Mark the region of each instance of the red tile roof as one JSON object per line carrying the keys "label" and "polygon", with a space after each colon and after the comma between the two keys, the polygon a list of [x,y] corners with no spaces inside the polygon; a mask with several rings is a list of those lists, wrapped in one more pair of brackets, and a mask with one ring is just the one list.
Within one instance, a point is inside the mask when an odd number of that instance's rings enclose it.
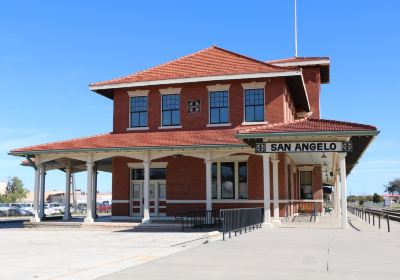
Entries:
{"label": "red tile roof", "polygon": [[377,128],[373,126],[355,123],[332,120],[321,119],[303,118],[305,119],[296,120],[291,122],[266,125],[243,129],[238,132],[240,134],[253,134],[276,133],[284,133],[307,132],[328,132],[351,131],[377,131]]}
{"label": "red tile roof", "polygon": [[160,65],[123,77],[91,84],[91,86],[111,85],[125,83],[174,79],[230,75],[242,74],[265,73],[278,73],[282,72],[293,71],[293,68],[282,67],[273,65],[242,55],[232,52],[216,46],[212,46],[200,51]]}
{"label": "red tile roof", "polygon": [[329,60],[329,57],[291,57],[289,58],[279,59],[268,61],[266,61],[266,63],[273,64],[287,63],[294,62],[305,62],[312,61],[325,60]]}
{"label": "red tile roof", "polygon": [[63,141],[50,143],[15,149],[10,152],[15,153],[51,150],[66,150],[89,149],[137,148],[154,147],[183,146],[221,145],[239,145],[244,143],[240,140],[235,138],[238,129],[208,129],[210,130],[186,131],[179,130],[175,131],[134,132],[121,133],[115,134],[111,133],[79,138]]}
{"label": "red tile roof", "polygon": [[131,132],[114,134],[110,133],[50,143],[15,149],[11,151],[11,154],[16,154],[31,153],[37,151],[58,151],[64,150],[109,149],[140,148],[197,146],[220,145],[239,145],[243,144],[242,140],[236,138],[237,135],[244,134],[285,133],[308,132],[324,132],[347,131],[377,131],[376,127],[368,125],[330,120],[316,119],[300,119],[292,122],[258,126],[254,126],[246,128],[241,127],[224,129],[213,129],[190,131],[183,130],[142,132]]}

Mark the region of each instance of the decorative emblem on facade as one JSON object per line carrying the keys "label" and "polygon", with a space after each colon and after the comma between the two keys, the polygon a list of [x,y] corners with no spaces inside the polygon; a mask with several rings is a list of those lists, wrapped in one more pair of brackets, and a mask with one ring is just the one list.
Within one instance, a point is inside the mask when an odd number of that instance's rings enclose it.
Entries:
{"label": "decorative emblem on facade", "polygon": [[188,113],[195,113],[200,112],[200,104],[201,104],[200,100],[189,100],[188,103]]}
{"label": "decorative emblem on facade", "polygon": [[353,150],[353,146],[351,141],[345,141],[347,142],[343,142],[343,146],[342,147],[343,151],[348,152],[352,152]]}

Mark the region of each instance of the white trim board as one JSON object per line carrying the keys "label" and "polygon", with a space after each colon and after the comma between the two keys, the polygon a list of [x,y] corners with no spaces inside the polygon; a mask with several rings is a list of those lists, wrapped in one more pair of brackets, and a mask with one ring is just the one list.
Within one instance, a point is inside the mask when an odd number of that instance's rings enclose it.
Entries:
{"label": "white trim board", "polygon": [[114,84],[108,85],[89,85],[90,90],[100,90],[109,89],[124,88],[135,87],[156,85],[173,84],[185,83],[200,82],[210,81],[227,80],[245,79],[260,78],[280,77],[291,76],[302,76],[302,71],[286,71],[288,72],[268,73],[255,73],[249,74],[229,75],[211,76],[190,78],[168,79],[164,80],[148,81],[137,82],[125,83]]}

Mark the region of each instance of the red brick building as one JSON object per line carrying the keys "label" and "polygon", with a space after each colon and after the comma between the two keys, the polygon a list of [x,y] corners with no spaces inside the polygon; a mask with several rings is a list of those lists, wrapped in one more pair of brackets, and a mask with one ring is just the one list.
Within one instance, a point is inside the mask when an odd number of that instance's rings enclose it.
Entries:
{"label": "red brick building", "polygon": [[[360,124],[320,119],[320,105],[321,85],[329,82],[330,60],[326,57],[300,57],[264,62],[214,46],[155,67],[123,77],[89,85],[91,90],[113,100],[114,108],[113,131],[105,134],[11,150],[11,154],[24,157],[36,167],[35,192],[36,209],[40,208],[46,170],[65,169],[67,178],[66,191],[70,189],[71,172],[88,171],[87,181],[89,200],[86,222],[92,222],[95,210],[93,206],[97,171],[112,172],[112,214],[115,218],[140,217],[145,222],[155,219],[173,217],[176,213],[199,210],[246,207],[264,207],[266,223],[279,223],[280,218],[308,210],[315,202],[321,211],[323,200],[323,185],[334,185],[334,207],[346,209],[346,176],[353,168],[368,145],[378,133],[376,127]],[[37,210],[34,221],[40,221]],[[345,220],[346,211],[341,211]]]}

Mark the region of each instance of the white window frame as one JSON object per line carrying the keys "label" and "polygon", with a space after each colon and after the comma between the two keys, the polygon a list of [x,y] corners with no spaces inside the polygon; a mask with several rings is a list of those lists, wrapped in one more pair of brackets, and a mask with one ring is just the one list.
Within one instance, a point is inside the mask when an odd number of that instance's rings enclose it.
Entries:
{"label": "white window frame", "polygon": [[[208,124],[205,126],[210,127],[220,127],[229,126],[233,125],[230,122],[230,96],[230,91],[229,91],[231,84],[217,84],[215,85],[211,85],[207,86],[208,94]],[[211,120],[210,92],[215,92],[216,91],[227,91],[228,93],[228,122],[226,123],[222,123],[212,124],[210,120]]]}
{"label": "white window frame", "polygon": [[[181,92],[182,88],[175,88],[169,87],[171,88],[159,89],[160,95],[160,119],[161,121],[159,129],[177,129],[182,128],[182,112],[181,107],[182,103],[181,96]],[[179,114],[179,119],[180,125],[172,126],[164,126],[163,123],[163,96],[165,95],[178,95],[180,96],[179,105],[180,103]]]}
{"label": "white window frame", "polygon": [[[266,105],[266,91],[265,86],[266,88],[266,82],[252,82],[248,83],[243,83],[241,84],[243,89],[243,120],[242,125],[260,125],[269,124],[266,120],[266,112],[267,114]],[[248,89],[263,89],[264,95],[264,121],[248,122],[246,120],[246,114],[245,116],[246,109],[245,96],[246,90],[250,90]]]}
{"label": "white window frame", "polygon": [[[213,198],[212,201],[217,202],[224,202],[228,200],[233,200],[244,201],[248,200],[248,191],[247,194],[247,198],[241,199],[239,197],[239,162],[246,162],[247,164],[247,173],[250,173],[249,172],[248,159],[249,155],[242,155],[238,156],[235,156],[225,157],[217,159],[214,160],[213,163],[217,163],[217,199]],[[221,198],[221,163],[223,163],[224,162],[233,162],[234,164],[234,173],[235,171],[234,177],[235,185],[234,194],[234,198]],[[247,181],[249,177],[248,174],[247,175]],[[248,186],[247,184],[247,192],[248,190],[249,184]]]}
{"label": "white window frame", "polygon": [[[127,91],[127,92],[129,96],[129,117],[128,115],[129,121],[128,119],[129,126],[127,129],[127,131],[139,130],[148,130],[149,128],[149,109],[148,111],[149,107],[148,96],[149,90],[136,90],[134,91]],[[132,97],[147,97],[147,126],[145,127],[132,127],[131,118],[131,113],[132,115],[131,108]]]}

